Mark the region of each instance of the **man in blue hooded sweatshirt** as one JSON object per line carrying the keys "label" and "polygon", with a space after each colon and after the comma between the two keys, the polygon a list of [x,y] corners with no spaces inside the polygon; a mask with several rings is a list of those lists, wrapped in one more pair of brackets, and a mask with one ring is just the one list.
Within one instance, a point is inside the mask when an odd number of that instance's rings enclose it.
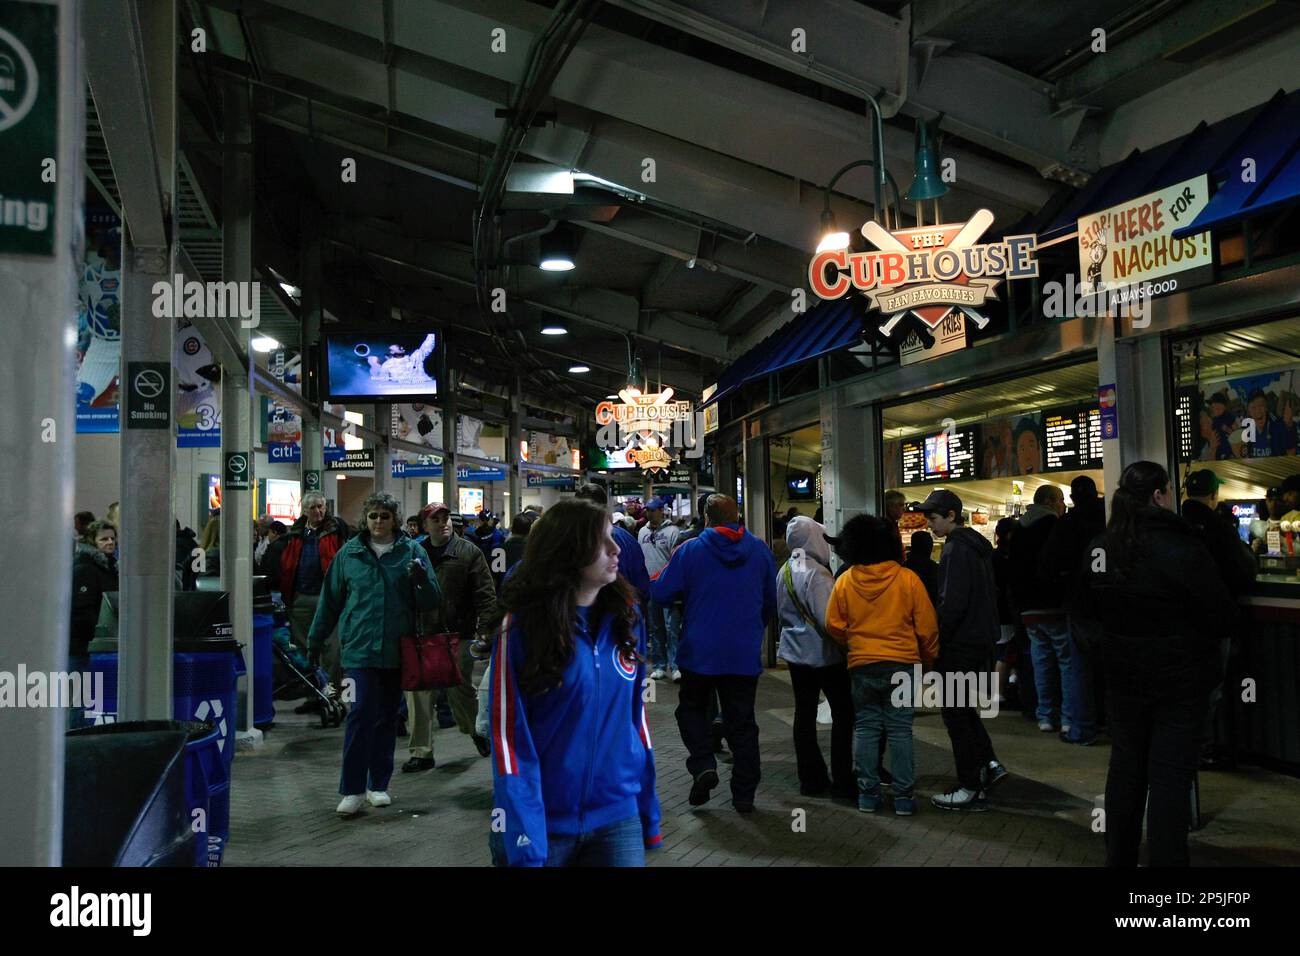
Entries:
{"label": "man in blue hooded sweatshirt", "polygon": [[766,545],[740,527],[737,501],[726,495],[710,495],[706,505],[707,526],[701,534],[678,547],[662,570],[651,579],[651,599],[664,605],[681,599],[685,607],[677,662],[682,672],[676,718],[689,755],[686,765],[694,780],[689,799],[692,806],[703,805],[719,782],[710,725],[709,705],[716,690],[721,700],[725,735],[734,753],[731,787],[734,808],[741,813],[751,812],[760,775],[758,729],[754,714],[757,680],[762,671],[761,650],[767,624],[776,615],[775,560]]}

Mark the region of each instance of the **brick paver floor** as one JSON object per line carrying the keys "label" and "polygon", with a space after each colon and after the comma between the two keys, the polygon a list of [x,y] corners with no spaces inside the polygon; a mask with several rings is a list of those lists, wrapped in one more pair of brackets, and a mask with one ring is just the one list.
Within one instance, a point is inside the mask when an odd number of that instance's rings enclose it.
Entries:
{"label": "brick paver floor", "polygon": [[[925,865],[934,866],[1101,865],[1103,858],[1102,836],[1094,831],[1094,809],[1101,806],[1109,747],[1068,747],[1010,711],[988,723],[999,757],[1012,773],[995,794],[990,812],[967,815],[933,809],[928,797],[954,784],[951,752],[937,712],[918,713],[914,727],[919,813],[901,819],[888,812],[861,814],[853,806],[799,795],[791,733],[793,702],[786,672],[775,669],[760,679],[757,705],[763,774],[754,815],[742,816],[729,807],[729,765],[719,764],[722,784],[705,807],[689,807],[685,752],[673,718],[677,689],[662,681],[648,712],[655,746],[665,846],[648,857],[651,866]],[[396,773],[390,789],[395,804],[345,821],[335,814],[343,729],[320,730],[313,719],[292,715],[293,702],[276,702],[280,716],[259,751],[239,754],[233,766],[231,837],[225,861],[228,866],[307,865],[489,865],[486,836],[492,804],[490,765],[455,728],[436,732],[436,769],[416,775]],[[1300,780],[1255,769],[1237,772],[1201,774],[1201,797],[1206,826],[1191,837],[1194,865],[1300,865]],[[397,765],[406,760],[406,740],[398,740]],[[822,748],[829,758],[829,733],[821,727]]]}

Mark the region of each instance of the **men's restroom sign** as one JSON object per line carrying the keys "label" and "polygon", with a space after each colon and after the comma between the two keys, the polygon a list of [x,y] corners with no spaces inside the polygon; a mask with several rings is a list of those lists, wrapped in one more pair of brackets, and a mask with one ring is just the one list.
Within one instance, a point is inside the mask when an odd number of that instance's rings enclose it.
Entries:
{"label": "men's restroom sign", "polygon": [[53,255],[54,247],[58,136],[58,7],[47,3],[13,2],[0,3],[0,156],[5,157],[0,164],[0,253]]}

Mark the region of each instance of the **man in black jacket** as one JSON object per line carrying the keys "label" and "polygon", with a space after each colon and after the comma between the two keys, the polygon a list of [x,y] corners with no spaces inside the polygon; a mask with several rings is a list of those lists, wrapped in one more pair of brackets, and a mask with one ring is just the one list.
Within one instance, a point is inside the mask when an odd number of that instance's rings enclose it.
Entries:
{"label": "man in black jacket", "polygon": [[[1071,482],[1071,509],[1055,523],[1041,554],[1041,567],[1043,575],[1062,583],[1067,606],[1079,581],[1080,571],[1091,541],[1104,532],[1106,523],[1104,499],[1099,495],[1094,480],[1086,475],[1080,475]],[[1105,692],[1104,669],[1101,665],[1099,635],[1091,634],[1088,621],[1069,612],[1067,607],[1067,618],[1072,649],[1075,653],[1072,670],[1078,696],[1090,693],[1096,727],[1105,722]],[[1087,740],[1081,733],[1075,733],[1076,740]]]}
{"label": "man in black jacket", "polygon": [[[447,693],[454,719],[461,732],[470,735],[480,755],[486,757],[490,752],[490,742],[476,732],[477,693],[473,678],[474,659],[471,655],[471,644],[477,636],[492,627],[495,620],[496,593],[489,565],[480,548],[452,531],[450,508],[444,503],[430,503],[419,514],[426,536],[422,544],[424,555],[432,565],[442,590],[443,600],[435,611],[422,613],[421,624],[426,634],[454,632],[460,636],[459,659],[462,682]],[[436,691],[407,692],[407,706],[410,719],[410,757],[402,768],[403,772],[416,772],[434,768],[433,725]]]}
{"label": "man in black jacket", "polygon": [[960,681],[968,687],[978,685],[978,673],[991,671],[991,660],[999,632],[996,591],[990,543],[977,532],[965,527],[961,499],[950,491],[936,490],[916,509],[926,514],[932,534],[947,539],[939,563],[939,601],[938,612],[940,655],[935,667],[946,677],[942,716],[951,740],[958,777],[958,786],[932,797],[932,804],[940,809],[978,811],[987,809],[985,794],[1009,773],[997,759],[988,734],[981,721],[979,701],[948,694]]}
{"label": "man in black jacket", "polygon": [[1041,732],[1059,731],[1063,742],[1090,745],[1096,741],[1096,727],[1088,669],[1067,620],[1065,579],[1050,573],[1045,563],[1048,543],[1066,508],[1060,487],[1046,483],[1036,490],[1033,503],[1026,511],[1011,542],[1012,592],[1014,602],[1030,638],[1038,701],[1037,720]]}
{"label": "man in black jacket", "polygon": [[[1186,498],[1181,512],[1206,547],[1233,597],[1240,597],[1248,591],[1254,580],[1257,568],[1255,558],[1234,527],[1214,510],[1218,501],[1218,489],[1222,482],[1214,471],[1204,468],[1188,475],[1185,484]],[[1205,769],[1221,769],[1224,761],[1216,757],[1214,744],[1216,727],[1223,695],[1223,684],[1221,680],[1211,691],[1201,766]],[[1218,651],[1221,664],[1226,670],[1233,634],[1230,630],[1218,639]]]}

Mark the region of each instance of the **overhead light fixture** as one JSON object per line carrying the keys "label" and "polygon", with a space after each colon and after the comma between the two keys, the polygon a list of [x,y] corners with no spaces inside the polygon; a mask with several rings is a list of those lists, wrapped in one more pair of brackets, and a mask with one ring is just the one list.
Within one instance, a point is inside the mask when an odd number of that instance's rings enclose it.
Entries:
{"label": "overhead light fixture", "polygon": [[272,338],[264,336],[259,336],[252,339],[250,343],[251,347],[255,352],[262,353],[268,353],[280,347],[280,343],[276,340]]}
{"label": "overhead light fixture", "polygon": [[301,290],[300,288],[285,282],[279,283],[281,289],[288,295],[296,299],[301,296]]}
{"label": "overhead light fixture", "polygon": [[630,364],[628,380],[626,391],[631,397],[636,398],[642,395],[641,385],[644,381],[644,376],[642,362],[640,355],[635,355]]}
{"label": "overhead light fixture", "polygon": [[922,203],[926,200],[934,200],[935,225],[940,219],[939,198],[947,194],[948,189],[939,172],[937,152],[931,140],[928,124],[925,120],[917,119],[914,146],[914,162],[915,172],[913,181],[904,198],[915,203],[915,217],[917,226],[922,224]]}
{"label": "overhead light fixture", "polygon": [[559,336],[568,334],[568,327],[556,316],[549,313],[544,313],[540,330],[542,335]]}
{"label": "overhead light fixture", "polygon": [[818,253],[835,250],[848,249],[850,242],[849,233],[838,229],[834,214],[827,204],[821,215],[822,236],[816,250]]}
{"label": "overhead light fixture", "polygon": [[590,371],[590,367],[582,364],[576,364],[569,367],[568,371],[573,374],[583,374]]}
{"label": "overhead light fixture", "polygon": [[539,267],[544,271],[557,272],[572,271],[575,267],[573,238],[567,229],[558,226],[554,230],[541,236],[540,241],[541,253]]}
{"label": "overhead light fixture", "polygon": [[620,396],[613,394],[605,396],[607,400],[619,400]]}

